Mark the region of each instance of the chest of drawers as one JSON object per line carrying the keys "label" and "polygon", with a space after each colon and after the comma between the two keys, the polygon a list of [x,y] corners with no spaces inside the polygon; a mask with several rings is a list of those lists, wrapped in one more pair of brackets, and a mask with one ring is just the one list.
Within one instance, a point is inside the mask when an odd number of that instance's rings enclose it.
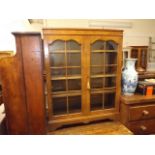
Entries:
{"label": "chest of drawers", "polygon": [[127,127],[135,134],[151,134],[155,133],[155,95],[151,96],[135,95],[131,96],[122,96],[121,99],[121,110],[120,108],[121,114],[121,122]]}

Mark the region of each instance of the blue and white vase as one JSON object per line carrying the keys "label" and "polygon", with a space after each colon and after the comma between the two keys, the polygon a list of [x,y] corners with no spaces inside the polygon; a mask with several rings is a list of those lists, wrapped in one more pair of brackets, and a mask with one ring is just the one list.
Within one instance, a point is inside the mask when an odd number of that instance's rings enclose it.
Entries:
{"label": "blue and white vase", "polygon": [[138,81],[138,74],[135,69],[135,64],[137,59],[132,58],[129,58],[125,59],[125,65],[123,69],[122,70],[122,93],[125,95],[132,95],[134,94],[137,87]]}

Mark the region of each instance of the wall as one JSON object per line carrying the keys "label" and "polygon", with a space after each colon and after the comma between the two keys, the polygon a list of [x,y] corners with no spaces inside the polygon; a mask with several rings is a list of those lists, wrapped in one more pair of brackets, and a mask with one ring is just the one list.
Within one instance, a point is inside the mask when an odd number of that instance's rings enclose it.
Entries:
{"label": "wall", "polygon": [[28,20],[12,20],[6,19],[8,20],[1,20],[0,25],[1,26],[0,33],[0,51],[14,50],[14,52],[16,48],[15,45],[15,41],[14,36],[10,33],[15,32],[19,32],[36,31],[41,31],[41,25],[36,24],[32,26],[32,25],[29,24]]}
{"label": "wall", "polygon": [[[92,20],[91,18],[91,20],[85,19],[72,19],[64,20],[66,19],[61,20],[56,19],[52,20],[43,20],[43,25],[39,24],[34,24],[30,25],[27,19],[23,20],[5,20],[1,21],[0,26],[1,24],[0,35],[0,51],[3,50],[15,50],[15,41],[13,35],[10,33],[16,31],[22,32],[31,31],[39,31],[41,32],[42,27],[59,27],[84,28],[88,28],[91,26],[89,25]],[[132,26],[131,28],[122,28],[110,27],[113,29],[122,29],[124,30],[124,34],[123,47],[129,46],[132,45],[148,45],[148,39],[150,36],[155,38],[155,20],[144,19],[136,20],[129,19],[119,20],[115,19],[113,20],[108,19],[110,20],[105,19],[107,20],[93,20],[94,21],[104,22],[108,21],[119,22],[130,22]],[[108,29],[110,28],[108,27],[107,27]]]}
{"label": "wall", "polygon": [[[123,29],[124,31],[124,35],[123,46],[126,47],[124,46],[144,45],[148,45],[148,39],[151,35],[151,37],[155,37],[155,20],[142,19],[140,20],[126,20],[128,19],[120,20],[115,20],[117,19],[112,20],[108,19],[110,20],[105,19],[107,20],[49,20],[45,22],[45,26],[48,27],[75,27],[79,28],[82,27],[89,28],[89,23],[92,21],[103,21],[103,23],[108,21],[111,22],[111,21],[116,22],[127,22],[131,23],[132,28],[122,28],[110,27],[110,28],[115,29]],[[103,28],[107,28],[109,29],[109,27],[105,27]]]}

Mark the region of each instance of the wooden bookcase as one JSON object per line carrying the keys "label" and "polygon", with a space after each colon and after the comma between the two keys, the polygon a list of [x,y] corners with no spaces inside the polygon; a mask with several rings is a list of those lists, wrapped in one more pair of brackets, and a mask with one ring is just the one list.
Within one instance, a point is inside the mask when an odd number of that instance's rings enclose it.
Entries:
{"label": "wooden bookcase", "polygon": [[48,118],[49,130],[55,129],[63,125],[84,122],[86,123],[91,121],[105,119],[105,118],[112,119],[117,119],[119,115],[119,100],[121,89],[121,76],[122,54],[122,31],[118,30],[85,29],[43,29],[44,50],[45,64],[46,86],[46,99],[48,114]]}
{"label": "wooden bookcase", "polygon": [[[2,82],[3,90],[3,99],[5,104],[7,129],[9,134],[46,134],[50,131],[64,125],[84,122],[85,123],[98,120],[107,119],[115,120],[119,118],[119,102],[121,90],[121,79],[122,57],[122,40],[123,32],[120,30],[85,29],[84,29],[43,29],[43,43],[40,33],[13,33],[16,40],[16,52],[10,52],[10,51],[0,54],[0,78]],[[46,79],[43,78],[44,70]]]}
{"label": "wooden bookcase", "polygon": [[147,65],[147,58],[148,50],[148,46],[130,46],[131,48],[131,53],[130,57],[133,58],[137,58],[136,67],[137,71],[146,71]]}

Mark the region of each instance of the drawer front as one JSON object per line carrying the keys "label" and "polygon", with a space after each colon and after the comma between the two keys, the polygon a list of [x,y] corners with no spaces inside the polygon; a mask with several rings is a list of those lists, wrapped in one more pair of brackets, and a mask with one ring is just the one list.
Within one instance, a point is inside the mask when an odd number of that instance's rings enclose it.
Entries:
{"label": "drawer front", "polygon": [[143,120],[144,119],[155,118],[155,105],[147,105],[143,106],[134,106],[129,108],[129,121]]}
{"label": "drawer front", "polygon": [[151,119],[151,120],[138,121],[129,123],[129,124],[128,128],[135,134],[151,134],[155,133],[155,119]]}

